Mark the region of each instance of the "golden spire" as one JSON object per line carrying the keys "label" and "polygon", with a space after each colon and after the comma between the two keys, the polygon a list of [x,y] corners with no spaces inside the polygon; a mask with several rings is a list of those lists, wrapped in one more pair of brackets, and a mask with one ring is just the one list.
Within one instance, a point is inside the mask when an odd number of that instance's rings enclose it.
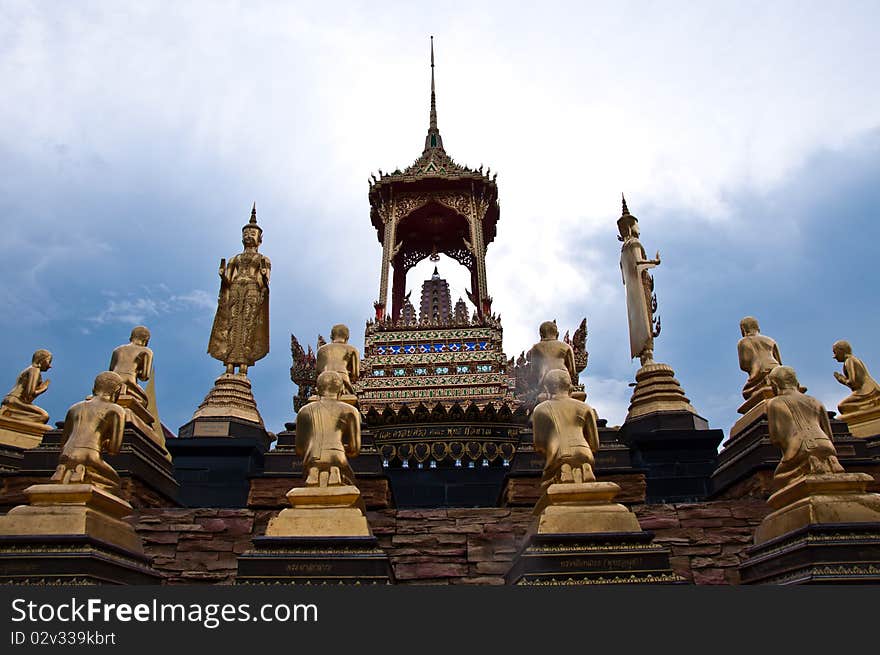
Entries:
{"label": "golden spire", "polygon": [[429,117],[429,128],[425,144],[425,150],[434,148],[443,150],[442,140],[437,125],[436,96],[435,88],[434,65],[433,35],[430,38],[430,55],[431,77],[430,116]]}
{"label": "golden spire", "polygon": [[622,204],[622,216],[629,215],[629,211],[627,205],[624,194],[622,193],[621,192]]}

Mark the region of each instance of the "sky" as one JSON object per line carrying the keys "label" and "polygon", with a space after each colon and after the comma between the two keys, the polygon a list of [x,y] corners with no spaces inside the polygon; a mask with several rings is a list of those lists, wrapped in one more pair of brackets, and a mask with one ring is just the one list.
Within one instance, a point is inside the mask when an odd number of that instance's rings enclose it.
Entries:
{"label": "sky", "polygon": [[[740,318],[755,315],[806,387],[831,409],[850,392],[833,379],[832,342],[848,338],[858,356],[880,375],[878,280],[875,262],[880,219],[880,42],[876,38],[880,7],[876,2],[574,2],[568,3],[382,2],[0,2],[0,223],[0,383],[10,386],[37,347],[55,354],[50,388],[38,401],[56,420],[90,392],[93,379],[137,323],[152,329],[159,412],[172,431],[188,421],[223,367],[206,352],[218,292],[217,264],[241,251],[240,234],[254,201],[265,236],[261,251],[271,258],[270,353],[250,370],[255,397],[270,431],[293,419],[289,334],[309,344],[336,323],[347,323],[358,348],[378,294],[381,248],[369,219],[368,178],[372,172],[406,167],[420,155],[429,122],[429,34],[435,37],[438,122],[447,152],[460,163],[497,172],[502,217],[486,258],[489,291],[502,320],[508,357],[530,348],[542,320],[555,319],[564,332],[587,317],[589,365],[582,377],[590,402],[611,425],[623,422],[638,361],[630,361],[616,224],[624,191],[649,255],[660,250],[663,263],[653,271],[663,329],[655,344],[655,358],[672,366],[692,403],[714,428],[731,428],[746,375],[737,366]],[[463,294],[468,274],[448,259],[439,263],[455,298]],[[414,298],[434,265],[425,261],[407,277]]]}

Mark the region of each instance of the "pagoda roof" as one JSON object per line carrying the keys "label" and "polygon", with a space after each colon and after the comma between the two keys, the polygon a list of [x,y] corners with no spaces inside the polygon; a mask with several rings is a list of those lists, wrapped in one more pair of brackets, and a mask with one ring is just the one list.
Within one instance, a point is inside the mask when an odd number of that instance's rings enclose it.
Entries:
{"label": "pagoda roof", "polygon": [[408,167],[388,173],[380,169],[378,177],[372,175],[370,181],[369,199],[373,210],[371,219],[379,232],[380,242],[384,231],[384,225],[376,210],[378,205],[390,198],[392,186],[395,193],[428,193],[435,192],[474,191],[488,199],[494,208],[488,219],[493,225],[489,232],[494,236],[494,223],[498,218],[496,174],[491,175],[491,168],[484,172],[482,165],[476,169],[459,164],[446,152],[437,123],[436,96],[434,70],[433,37],[431,37],[431,87],[429,125],[422,154]]}

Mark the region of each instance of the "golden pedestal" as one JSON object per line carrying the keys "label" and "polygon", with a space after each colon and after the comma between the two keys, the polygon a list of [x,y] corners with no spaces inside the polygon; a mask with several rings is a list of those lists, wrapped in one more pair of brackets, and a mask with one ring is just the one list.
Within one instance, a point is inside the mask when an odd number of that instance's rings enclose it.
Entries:
{"label": "golden pedestal", "polygon": [[774,510],[760,524],[755,533],[755,545],[746,550],[747,558],[739,567],[742,584],[877,584],[880,580],[880,495],[866,492],[866,486],[873,481],[872,476],[862,473],[842,473],[805,476],[773,494],[768,502]]}
{"label": "golden pedestal", "polygon": [[214,385],[193,415],[193,419],[221,417],[231,417],[240,419],[263,426],[264,424],[253,396],[251,383],[247,375],[224,373],[216,379]]}
{"label": "golden pedestal", "polygon": [[690,403],[674,374],[674,370],[668,365],[660,363],[652,363],[642,366],[636,373],[636,382],[625,423],[638,417],[657,412],[688,412],[696,415],[697,411]]}
{"label": "golden pedestal", "polygon": [[40,484],[28,487],[25,491],[30,504],[17,506],[0,518],[0,580],[25,584],[78,583],[151,584],[161,581],[161,575],[150,567],[150,561],[145,555],[140,539],[132,526],[122,518],[134,513],[130,504],[118,497],[90,484]]}
{"label": "golden pedestal", "polygon": [[16,419],[6,416],[0,416],[0,445],[21,449],[27,449],[34,448],[40,445],[43,435],[53,429],[50,425]]}
{"label": "golden pedestal", "polygon": [[851,434],[856,437],[865,438],[880,435],[880,407],[839,415],[838,418],[846,423]]}
{"label": "golden pedestal", "polygon": [[277,516],[270,520],[266,533],[266,537],[372,537],[365,515],[365,506],[358,488],[352,485],[343,486],[295,488],[288,492],[287,497],[292,507],[281,511]]}
{"label": "golden pedestal", "polygon": [[142,405],[138,399],[131,395],[123,394],[118,398],[117,403],[125,409],[127,423],[133,426],[151,439],[162,451],[165,458],[170,462],[171,457],[167,449],[165,437],[162,427],[152,414]]}
{"label": "golden pedestal", "polygon": [[637,519],[630,510],[621,504],[612,502],[620,491],[620,486],[612,482],[592,482],[588,483],[577,483],[553,484],[548,487],[536,505],[534,513],[539,515],[537,534],[578,534],[642,532]]}
{"label": "golden pedestal", "polygon": [[864,473],[842,473],[838,474],[808,475],[778,491],[769,498],[768,503],[774,511],[765,518],[755,531],[755,544],[759,545],[765,542],[808,525],[850,523],[880,522],[880,495],[866,492],[867,485],[873,482],[872,476]]}
{"label": "golden pedestal", "polygon": [[254,549],[239,556],[236,584],[392,584],[394,579],[388,556],[379,546],[367,523],[360,491],[353,485],[328,487],[308,487],[292,489],[286,496],[293,507],[284,510],[271,520],[264,536],[253,538]]}
{"label": "golden pedestal", "polygon": [[621,489],[617,484],[609,482],[561,483],[549,485],[533,510],[539,516],[537,530],[527,541],[522,551],[518,554],[506,578],[507,584],[528,585],[666,584],[684,582],[682,578],[672,571],[669,561],[670,551],[666,548],[652,544],[653,534],[642,530],[635,515],[626,507],[613,501]]}

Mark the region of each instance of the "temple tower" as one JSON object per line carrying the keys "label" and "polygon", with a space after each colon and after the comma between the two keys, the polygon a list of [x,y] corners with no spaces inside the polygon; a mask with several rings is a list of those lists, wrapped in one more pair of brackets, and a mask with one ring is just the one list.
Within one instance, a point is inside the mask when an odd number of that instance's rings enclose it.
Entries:
{"label": "temple tower", "polygon": [[379,178],[371,178],[369,193],[371,219],[382,247],[382,262],[378,301],[374,302],[377,322],[386,318],[389,274],[392,278],[390,317],[397,321],[400,317],[404,302],[406,274],[415,265],[427,257],[443,253],[464,265],[471,273],[471,289],[466,294],[480,317],[491,314],[491,297],[488,291],[485,262],[486,249],[495,236],[499,213],[497,185],[488,171],[474,170],[458,164],[445,151],[437,122],[433,45],[431,41],[431,85],[429,125],[422,153],[414,163],[402,171],[398,169],[391,173],[379,172]]}
{"label": "temple tower", "polygon": [[423,321],[427,320],[440,321],[448,321],[451,314],[451,296],[448,282],[440,276],[436,265],[430,279],[423,281],[421,294],[420,317]]}

